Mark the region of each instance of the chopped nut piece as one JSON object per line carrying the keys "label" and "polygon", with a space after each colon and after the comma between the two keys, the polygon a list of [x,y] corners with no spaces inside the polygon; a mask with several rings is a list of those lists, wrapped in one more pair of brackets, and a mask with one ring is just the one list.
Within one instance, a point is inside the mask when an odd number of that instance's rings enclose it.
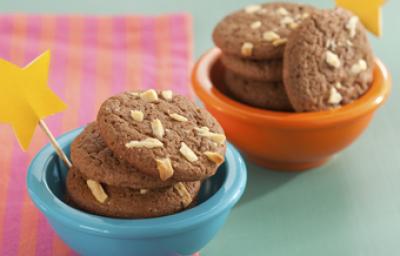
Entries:
{"label": "chopped nut piece", "polygon": [[286,38],[283,38],[275,40],[272,42],[273,46],[277,47],[278,46],[283,45],[287,43],[287,39]]}
{"label": "chopped nut piece", "polygon": [[220,153],[216,152],[207,151],[203,153],[207,156],[208,159],[217,164],[221,164],[224,160],[224,158]]}
{"label": "chopped nut piece", "polygon": [[145,91],[140,94],[140,98],[145,101],[147,102],[151,102],[158,101],[158,97],[157,93],[154,89],[150,89],[146,91]]}
{"label": "chopped nut piece", "polygon": [[325,46],[326,48],[332,50],[332,51],[336,49],[336,42],[332,39],[327,39]]}
{"label": "chopped nut piece", "polygon": [[361,59],[357,62],[358,63],[353,64],[351,68],[351,72],[354,74],[359,74],[361,72],[366,70],[367,68],[367,64],[365,60]]}
{"label": "chopped nut piece", "polygon": [[157,169],[158,169],[160,178],[162,181],[166,181],[168,179],[173,176],[174,172],[171,162],[172,161],[168,158],[164,158],[162,159],[156,159]]}
{"label": "chopped nut piece", "polygon": [[337,89],[338,89],[342,88],[342,84],[340,82],[336,82],[335,87]]}
{"label": "chopped nut piece", "polygon": [[107,200],[108,196],[105,192],[103,188],[99,182],[89,179],[86,182],[88,187],[90,190],[92,194],[98,202],[103,203]]}
{"label": "chopped nut piece", "polygon": [[250,27],[253,29],[257,29],[261,27],[262,24],[261,21],[256,21],[252,23],[251,23]]}
{"label": "chopped nut piece", "polygon": [[305,12],[301,15],[301,19],[305,19],[309,17],[311,15],[309,13]]}
{"label": "chopped nut piece", "polygon": [[298,23],[294,22],[292,23],[290,23],[289,26],[290,29],[295,29],[299,26]]}
{"label": "chopped nut piece", "polygon": [[205,127],[194,127],[194,131],[195,130],[199,133],[208,133],[209,132],[209,128],[204,126]]}
{"label": "chopped nut piece", "polygon": [[281,7],[277,9],[276,12],[277,14],[285,16],[290,14],[289,13],[285,8]]}
{"label": "chopped nut piece", "polygon": [[169,116],[173,119],[180,122],[187,122],[188,120],[187,118],[183,116],[176,113],[171,114]]}
{"label": "chopped nut piece", "polygon": [[331,66],[335,68],[339,68],[341,64],[340,61],[339,56],[332,52],[333,51],[328,50],[326,53],[326,62]]}
{"label": "chopped nut piece", "polygon": [[254,47],[252,43],[246,42],[242,45],[241,50],[241,54],[244,56],[251,56],[253,51],[253,50]]}
{"label": "chopped nut piece", "polygon": [[280,22],[281,26],[285,26],[291,23],[295,23],[294,22],[293,18],[289,16],[285,16]]}
{"label": "chopped nut piece", "polygon": [[177,182],[179,183],[174,184],[174,187],[178,193],[182,198],[182,202],[184,206],[185,207],[189,206],[192,201],[191,195],[190,194],[185,186],[182,182]]}
{"label": "chopped nut piece", "polygon": [[200,135],[206,133],[207,133],[211,130],[207,127],[205,126],[201,127],[194,127],[194,130],[200,134]]}
{"label": "chopped nut piece", "polygon": [[346,27],[346,28],[349,32],[350,33],[350,37],[352,38],[356,35],[356,31],[358,20],[359,20],[357,16],[352,16],[348,21],[345,27]]}
{"label": "chopped nut piece", "polygon": [[265,14],[269,11],[267,9],[263,8],[259,10],[256,12],[259,14]]}
{"label": "chopped nut piece", "polygon": [[332,104],[337,104],[341,102],[342,100],[342,95],[334,88],[336,87],[331,87],[330,92],[329,103]]}
{"label": "chopped nut piece", "polygon": [[250,5],[246,7],[245,8],[245,12],[250,14],[255,12],[261,9],[261,6],[259,5]]}
{"label": "chopped nut piece", "polygon": [[134,119],[134,120],[139,122],[143,121],[144,116],[143,112],[142,112],[138,110],[131,110],[130,114],[131,114],[132,119]]}
{"label": "chopped nut piece", "polygon": [[148,193],[149,190],[147,189],[140,189],[140,194],[144,194]]}
{"label": "chopped nut piece", "polygon": [[140,148],[142,147],[150,149],[153,148],[163,147],[163,143],[157,139],[155,138],[148,138],[138,141],[137,140],[133,140],[125,144],[126,148]]}
{"label": "chopped nut piece", "polygon": [[173,96],[173,92],[170,90],[163,90],[161,93],[161,95],[165,100],[170,101],[172,100]]}
{"label": "chopped nut piece", "polygon": [[182,142],[179,150],[182,155],[190,162],[194,162],[198,160],[198,158],[194,152],[183,142]]}
{"label": "chopped nut piece", "polygon": [[151,121],[151,126],[153,133],[154,136],[160,139],[162,139],[164,135],[164,129],[162,124],[160,120],[159,119],[155,119]]}
{"label": "chopped nut piece", "polygon": [[226,136],[223,134],[221,134],[210,132],[208,127],[206,127],[196,128],[198,127],[194,128],[198,133],[199,137],[200,136],[206,137],[213,141],[219,144],[223,144],[225,141],[226,140]]}
{"label": "chopped nut piece", "polygon": [[268,32],[264,32],[263,35],[263,39],[266,41],[270,42],[274,41],[281,38],[280,37],[277,33],[276,33],[273,31],[266,31]]}
{"label": "chopped nut piece", "polygon": [[346,44],[351,47],[352,45],[353,47],[353,44],[350,40],[346,40]]}
{"label": "chopped nut piece", "polygon": [[206,137],[207,137],[213,141],[219,144],[223,144],[226,140],[226,136],[223,134],[214,133],[210,132]]}

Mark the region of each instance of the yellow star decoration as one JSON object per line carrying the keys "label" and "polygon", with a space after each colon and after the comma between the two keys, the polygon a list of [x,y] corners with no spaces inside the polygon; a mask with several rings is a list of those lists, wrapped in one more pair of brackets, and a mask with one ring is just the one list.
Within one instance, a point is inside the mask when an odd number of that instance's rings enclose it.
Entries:
{"label": "yellow star decoration", "polygon": [[19,67],[0,58],[0,122],[10,124],[13,128],[15,134],[21,146],[25,150],[28,148],[38,122],[42,119],[50,115],[63,111],[68,106],[48,87],[48,74],[50,59],[50,53],[48,50],[34,60],[24,68]]}
{"label": "yellow star decoration", "polygon": [[382,32],[381,23],[381,7],[385,2],[385,0],[336,0],[336,5],[342,7],[351,11],[359,17],[361,21],[368,30],[377,36],[380,36]]}

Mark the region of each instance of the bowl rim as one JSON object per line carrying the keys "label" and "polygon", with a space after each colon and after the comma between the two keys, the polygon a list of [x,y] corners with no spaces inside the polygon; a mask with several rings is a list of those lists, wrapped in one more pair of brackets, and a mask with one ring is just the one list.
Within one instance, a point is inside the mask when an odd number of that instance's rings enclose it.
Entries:
{"label": "bowl rim", "polygon": [[[229,210],[235,205],[242,195],[246,186],[247,174],[247,169],[243,159],[239,152],[232,145],[228,143],[225,157],[225,161],[227,172],[224,182],[217,192],[204,202],[190,209],[172,215],[154,218],[144,219],[122,219],[106,217],[90,214],[76,209],[64,203],[52,193],[46,181],[46,174],[47,166],[56,153],[53,148],[49,143],[39,151],[31,162],[28,168],[27,181],[28,192],[33,202],[42,212],[46,217],[63,224],[63,225],[89,233],[109,237],[138,237],[142,238],[146,237],[163,236],[183,232],[203,223],[224,211]],[[77,128],[58,137],[57,140],[62,148],[65,148],[84,128]]]}
{"label": "bowl rim", "polygon": [[223,52],[218,48],[215,47],[210,49],[202,55],[196,63],[192,71],[191,79],[192,79],[191,85],[196,94],[205,105],[210,105],[218,111],[236,118],[242,119],[247,122],[276,124],[282,126],[302,128],[300,127],[314,127],[317,125],[329,125],[354,119],[373,111],[383,104],[390,94],[391,84],[391,79],[386,67],[379,59],[375,58],[374,80],[370,89],[361,97],[357,100],[349,104],[337,109],[325,111],[301,113],[273,111],[252,107],[234,100],[224,94],[214,86],[210,78],[210,72],[212,67],[218,60]]}

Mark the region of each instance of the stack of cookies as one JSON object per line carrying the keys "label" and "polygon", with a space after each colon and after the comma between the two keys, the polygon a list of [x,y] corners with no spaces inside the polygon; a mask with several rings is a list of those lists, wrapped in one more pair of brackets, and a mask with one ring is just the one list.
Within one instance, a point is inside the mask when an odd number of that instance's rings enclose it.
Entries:
{"label": "stack of cookies", "polygon": [[251,5],[229,15],[219,22],[213,32],[213,40],[222,52],[221,60],[225,67],[225,85],[230,95],[242,102],[255,107],[279,111],[293,111],[301,112],[327,110],[347,104],[361,96],[366,92],[372,82],[373,55],[364,29],[355,15],[342,9],[326,10],[319,10],[311,6],[285,2]]}
{"label": "stack of cookies", "polygon": [[313,12],[314,8],[310,6],[290,3],[268,3],[270,4],[252,5],[226,16],[216,27],[213,34],[213,38],[216,45],[222,50],[223,54],[221,60],[226,68],[226,84],[227,88],[236,99],[253,106],[272,110],[285,111],[291,111],[292,107],[286,94],[282,80],[283,58],[284,48],[290,33],[299,26],[299,24]]}
{"label": "stack of cookies", "polygon": [[215,174],[219,166],[224,160],[226,138],[220,125],[206,110],[199,108],[186,98],[168,90],[158,92],[152,89],[140,92],[127,92],[110,98],[103,103],[99,111],[96,122],[89,124],[71,145],[71,155],[73,166],[68,172],[66,188],[70,204],[87,212],[110,217],[133,218],[144,218],[161,216],[176,213],[194,205],[203,180]]}

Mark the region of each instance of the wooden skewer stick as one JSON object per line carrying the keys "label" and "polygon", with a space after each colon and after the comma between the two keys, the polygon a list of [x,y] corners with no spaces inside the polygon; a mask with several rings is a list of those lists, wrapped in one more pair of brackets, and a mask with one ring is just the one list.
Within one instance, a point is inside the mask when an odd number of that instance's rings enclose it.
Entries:
{"label": "wooden skewer stick", "polygon": [[72,164],[60,146],[51,132],[46,124],[43,120],[40,120],[39,123],[40,126],[45,133],[48,137],[49,138],[52,145],[56,151],[57,155],[64,161],[66,165],[70,168],[72,167]]}

